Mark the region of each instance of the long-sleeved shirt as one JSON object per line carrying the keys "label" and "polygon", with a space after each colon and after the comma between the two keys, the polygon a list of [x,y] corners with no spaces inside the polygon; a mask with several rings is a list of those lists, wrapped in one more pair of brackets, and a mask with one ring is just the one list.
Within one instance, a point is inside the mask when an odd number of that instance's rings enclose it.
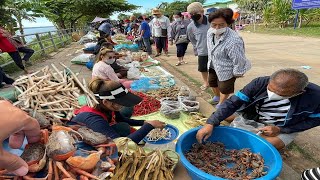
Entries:
{"label": "long-sleeved shirt", "polygon": [[157,37],[166,37],[168,36],[163,36],[162,31],[162,29],[166,29],[168,33],[170,30],[170,21],[168,17],[162,15],[160,18],[154,18],[151,22],[152,25],[150,26],[152,29],[152,36]]}
{"label": "long-sleeved shirt", "polygon": [[236,76],[241,76],[245,74],[251,67],[250,61],[246,58],[245,53],[244,44],[242,38],[234,31],[229,28],[227,28],[226,32],[222,34],[219,40],[214,40],[218,38],[213,34],[213,30],[211,27],[208,31],[207,36],[208,58],[208,68],[212,68],[216,71],[219,81],[225,81],[230,79]]}
{"label": "long-sleeved shirt", "polygon": [[190,23],[190,21],[188,20],[183,20],[181,21],[176,21],[171,24],[170,29],[171,30],[169,34],[169,41],[173,41],[173,39],[176,43],[179,42],[178,40],[181,35],[186,35],[187,33],[187,27]]}
{"label": "long-sleeved shirt", "polygon": [[[110,119],[112,119],[112,112],[108,111],[105,112],[101,112],[92,108],[86,106],[81,108],[77,114],[71,121],[77,123],[81,125],[84,125],[89,128],[96,132],[98,132],[107,136],[113,139],[120,137],[121,132],[117,132],[109,123]],[[122,122],[127,123],[131,126],[141,126],[141,128],[127,136],[129,138],[133,140],[134,142],[139,143],[154,127],[151,125],[142,120],[135,120],[122,116],[120,112],[114,112],[115,118],[116,123]]]}
{"label": "long-sleeved shirt", "polygon": [[206,56],[208,55],[207,42],[207,32],[210,27],[208,20],[206,16],[203,16],[203,22],[200,24],[196,23],[193,21],[188,25],[187,30],[187,37],[188,39],[192,44],[194,48],[194,52],[196,56]]}
{"label": "long-sleeved shirt", "polygon": [[[208,124],[213,124],[217,126],[225,119],[233,114],[237,111],[241,113],[244,118],[257,121],[259,122],[259,115],[256,110],[256,106],[260,106],[264,103],[264,99],[268,97],[267,91],[267,87],[270,81],[270,77],[258,77],[248,84],[241,90],[237,92],[232,96],[221,104],[220,108],[209,117],[207,121]],[[320,125],[320,88],[317,84],[309,83],[302,94],[289,98],[290,104],[290,108],[286,116],[285,121],[275,122],[274,124],[279,127],[281,133],[291,133],[304,131]]]}
{"label": "long-sleeved shirt", "polygon": [[0,48],[2,51],[3,52],[13,52],[17,51],[17,49],[13,43],[12,45],[12,42],[8,39],[12,37],[4,30],[5,29],[0,28]]}

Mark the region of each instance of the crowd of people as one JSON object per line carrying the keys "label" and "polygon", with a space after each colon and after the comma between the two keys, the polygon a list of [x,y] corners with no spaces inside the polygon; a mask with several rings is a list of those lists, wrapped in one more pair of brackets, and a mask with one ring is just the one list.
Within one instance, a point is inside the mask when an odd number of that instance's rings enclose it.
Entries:
{"label": "crowd of people", "polygon": [[[246,58],[244,42],[242,38],[234,29],[233,11],[229,8],[222,8],[215,11],[206,16],[202,4],[198,2],[194,2],[187,7],[187,11],[191,15],[191,19],[187,18],[180,12],[173,14],[173,23],[157,9],[152,10],[153,17],[147,17],[142,15],[138,17],[132,16],[128,19],[119,21],[115,26],[107,20],[101,22],[97,27],[100,37],[93,53],[97,56],[92,72],[92,80],[89,87],[96,97],[99,103],[92,107],[85,106],[75,112],[76,116],[71,121],[88,127],[109,137],[114,138],[123,136],[131,138],[134,142],[139,143],[153,128],[163,128],[165,124],[158,120],[148,121],[141,121],[130,119],[131,115],[123,111],[132,112],[132,107],[141,102],[141,98],[129,92],[132,81],[126,78],[128,69],[119,65],[116,60],[121,56],[112,49],[116,44],[111,37],[114,33],[121,32],[137,43],[142,50],[152,55],[151,43],[155,42],[156,52],[155,57],[161,56],[163,51],[168,56],[168,43],[176,45],[177,62],[176,67],[187,63],[184,57],[190,41],[198,62],[198,70],[201,74],[204,84],[200,87],[203,91],[210,87],[215,95],[210,101],[217,109],[208,119],[207,123],[197,133],[196,137],[200,144],[210,137],[214,128],[224,120],[231,122],[237,117],[241,117],[246,125],[250,125],[253,129],[257,129],[263,137],[279,150],[291,143],[298,133],[320,125],[320,87],[308,81],[308,77],[303,73],[294,69],[281,69],[266,77],[259,77],[253,80],[242,89],[234,94],[236,80],[243,77],[251,68],[251,62]],[[3,115],[0,120],[0,128],[8,125],[4,122],[9,122],[10,126],[7,131],[1,131],[0,135],[2,141],[7,137],[19,131],[18,135],[14,134],[10,140],[15,147],[19,146],[22,137],[26,136],[31,143],[39,139],[39,128],[34,119],[24,114],[17,108],[12,107],[8,102],[0,101],[0,109]],[[0,27],[0,51],[8,53],[19,67],[29,74],[21,60],[28,62],[34,51],[26,47],[20,42],[16,40],[4,29]],[[9,165],[8,169],[19,175],[25,174],[27,165],[19,158],[6,153],[7,157],[0,155],[0,168]],[[305,171],[302,176],[305,180],[320,173],[318,168],[311,170]],[[0,81],[10,85],[15,81],[7,76],[0,70]],[[142,126],[138,131],[130,126]],[[25,55],[22,59],[19,52],[23,52]],[[8,117],[9,112],[16,115]]]}

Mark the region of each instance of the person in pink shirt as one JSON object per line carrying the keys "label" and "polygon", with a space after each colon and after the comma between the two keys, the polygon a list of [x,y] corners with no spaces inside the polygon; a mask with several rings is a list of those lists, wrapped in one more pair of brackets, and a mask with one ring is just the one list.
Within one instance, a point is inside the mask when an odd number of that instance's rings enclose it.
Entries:
{"label": "person in pink shirt", "polygon": [[114,51],[111,50],[106,48],[102,48],[97,56],[97,58],[94,66],[92,72],[92,77],[93,79],[98,78],[105,80],[109,80],[119,82],[124,86],[129,89],[131,86],[131,84],[133,81],[125,79],[120,79],[121,75],[120,73],[115,73],[114,69],[110,66],[110,65],[114,63],[116,59],[116,55]]}

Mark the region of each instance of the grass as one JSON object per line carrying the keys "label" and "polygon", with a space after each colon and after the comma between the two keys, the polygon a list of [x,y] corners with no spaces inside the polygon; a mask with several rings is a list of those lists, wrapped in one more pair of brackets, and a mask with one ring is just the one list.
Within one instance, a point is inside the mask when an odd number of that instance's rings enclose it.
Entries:
{"label": "grass", "polygon": [[[306,26],[303,26],[300,28],[293,29],[293,25],[291,25],[285,28],[280,28],[274,25],[270,25],[269,27],[266,27],[262,24],[260,24],[256,25],[256,33],[272,34],[277,35],[297,36],[308,37],[315,37],[320,38],[320,23],[316,23],[314,24],[310,24]],[[254,32],[254,28],[253,25],[249,25],[245,27],[244,31],[249,31]]]}
{"label": "grass", "polygon": [[[42,53],[39,43],[28,46],[28,47],[36,51],[30,59],[32,63],[36,63],[40,61],[44,58],[47,57],[48,54],[55,51],[54,47],[51,47],[47,49],[45,49],[45,54]],[[66,45],[71,43],[71,41],[70,37],[62,37],[61,40],[58,37],[58,35],[54,34],[51,36],[54,38],[54,42],[56,45],[57,49],[64,47]],[[23,71],[21,69],[17,67],[15,63],[12,63],[2,68],[4,71],[9,74],[19,71]],[[49,35],[41,35],[40,38],[42,42],[44,48],[48,47],[53,45],[51,40],[49,40]],[[0,55],[0,64],[3,64],[13,60],[12,59],[7,53]],[[36,38],[29,43],[37,42]],[[62,40],[63,41],[65,41],[63,46]]]}
{"label": "grass", "polygon": [[300,153],[306,158],[311,161],[315,162],[316,163],[319,165],[320,165],[320,161],[313,158],[313,156],[307,152],[302,148],[293,142],[287,147],[287,148],[292,151],[295,151]]}

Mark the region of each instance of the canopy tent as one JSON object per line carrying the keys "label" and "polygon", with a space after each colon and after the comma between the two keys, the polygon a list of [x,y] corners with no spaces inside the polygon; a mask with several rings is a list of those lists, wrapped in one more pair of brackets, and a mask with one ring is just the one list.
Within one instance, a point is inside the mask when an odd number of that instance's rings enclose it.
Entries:
{"label": "canopy tent", "polygon": [[95,18],[92,22],[92,23],[99,22],[106,20],[109,20],[106,18],[95,17]]}

